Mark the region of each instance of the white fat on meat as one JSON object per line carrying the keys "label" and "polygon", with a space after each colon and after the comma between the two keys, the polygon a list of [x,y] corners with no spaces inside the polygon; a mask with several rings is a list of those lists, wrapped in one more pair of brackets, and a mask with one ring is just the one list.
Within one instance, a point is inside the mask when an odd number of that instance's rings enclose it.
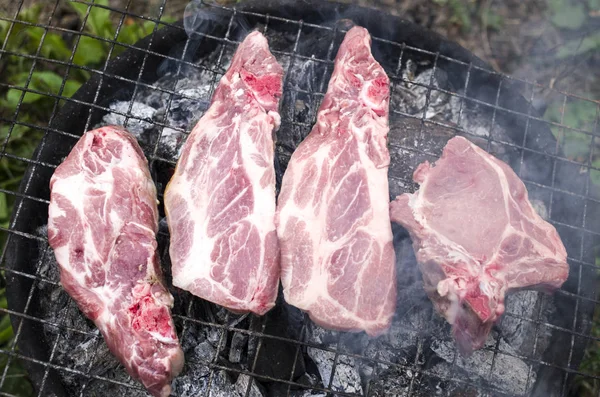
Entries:
{"label": "white fat on meat", "polygon": [[277,237],[274,223],[275,211],[275,181],[273,132],[280,126],[278,109],[282,86],[283,70],[269,50],[267,39],[260,32],[251,32],[239,46],[229,68],[216,89],[210,107],[191,132],[184,146],[174,174],[166,189],[164,201],[171,238],[170,252],[174,285],[202,298],[237,312],[253,312],[262,316],[275,305],[280,274]]}
{"label": "white fat on meat", "polygon": [[277,227],[281,252],[282,279],[285,301],[309,313],[311,319],[318,324],[331,329],[351,331],[365,331],[371,335],[379,335],[388,329],[395,310],[396,290],[395,258],[389,214],[388,169],[390,159],[387,147],[389,92],[389,78],[371,54],[371,39],[365,28],[353,27],[346,35],[336,57],[333,73],[313,130],[294,152],[284,175],[278,204]]}
{"label": "white fat on meat", "polygon": [[51,195],[49,209],[48,238],[60,268],[61,284],[86,316],[92,320],[99,329],[112,353],[118,358],[132,377],[139,380],[153,396],[164,397],[170,395],[170,382],[183,369],[183,355],[171,316],[173,298],[164,285],[157,255],[156,233],[158,228],[156,189],[149,173],[147,161],[134,137],[122,128],[109,126],[87,132],[82,136],[66,159],[55,171],[50,181]]}

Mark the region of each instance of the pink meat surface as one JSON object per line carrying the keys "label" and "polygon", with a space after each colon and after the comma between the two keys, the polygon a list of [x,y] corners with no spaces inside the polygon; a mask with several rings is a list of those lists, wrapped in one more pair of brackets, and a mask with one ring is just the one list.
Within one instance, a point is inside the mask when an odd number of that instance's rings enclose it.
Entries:
{"label": "pink meat surface", "polygon": [[158,229],[158,214],[155,187],[149,172],[147,161],[134,137],[119,127],[103,127],[84,134],[66,159],[56,170],[50,181],[51,197],[49,209],[48,238],[60,268],[61,285],[77,303],[82,312],[97,325],[111,351],[120,361],[132,377],[140,380],[153,396],[169,396],[171,388],[169,383],[181,370],[184,360],[170,312],[174,299],[164,286],[157,253],[156,233]]}
{"label": "pink meat surface", "polygon": [[395,261],[389,212],[389,199],[387,174],[390,159],[387,147],[389,93],[389,79],[381,66],[376,62],[371,53],[371,40],[366,28],[354,27],[346,35],[337,55],[333,73],[313,130],[294,152],[284,175],[279,199],[277,223],[281,251],[282,281],[285,299],[288,303],[308,312],[314,322],[328,328],[352,331],[365,331],[371,335],[377,335],[389,328],[395,309],[396,288]]}
{"label": "pink meat surface", "polygon": [[566,251],[555,228],[537,214],[529,201],[526,187],[510,167],[462,137],[454,137],[448,141],[439,160],[432,167],[427,161],[417,168],[412,178],[421,185],[417,193],[398,196],[390,205],[391,219],[405,227],[410,233],[423,276],[425,288],[435,307],[453,326],[453,334],[462,352],[467,353],[482,347],[494,323],[504,311],[504,299],[507,292],[514,289],[531,288],[550,290],[560,287],[567,278],[569,270]]}
{"label": "pink meat surface", "polygon": [[239,45],[228,70],[221,80],[213,96],[211,106],[193,129],[184,146],[174,174],[165,192],[165,204],[171,237],[170,251],[174,285],[202,298],[237,312],[253,312],[261,316],[274,306],[278,290],[279,274],[278,244],[274,221],[275,211],[274,131],[279,127],[278,103],[281,95],[283,70],[269,50],[266,38],[260,32],[253,32]]}

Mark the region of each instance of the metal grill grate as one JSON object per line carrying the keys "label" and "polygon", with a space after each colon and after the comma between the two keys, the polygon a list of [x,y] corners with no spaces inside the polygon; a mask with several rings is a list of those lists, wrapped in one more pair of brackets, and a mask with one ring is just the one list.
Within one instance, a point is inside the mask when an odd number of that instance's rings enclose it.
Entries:
{"label": "metal grill grate", "polygon": [[[45,211],[49,202],[47,195],[30,195],[31,187],[48,177],[60,162],[60,157],[49,162],[41,157],[44,145],[58,136],[70,147],[76,142],[77,135],[55,127],[55,119],[62,104],[83,106],[86,111],[83,132],[92,126],[95,112],[111,113],[124,117],[124,126],[133,121],[148,121],[132,113],[133,99],[125,113],[105,106],[102,98],[105,81],[133,86],[133,98],[141,89],[154,89],[169,96],[167,110],[175,97],[187,98],[173,88],[164,88],[148,81],[144,76],[149,56],[176,63],[178,73],[184,66],[199,69],[212,74],[210,97],[222,72],[225,50],[238,44],[232,33],[235,19],[241,15],[260,20],[267,37],[272,24],[285,24],[295,37],[291,51],[271,50],[278,57],[289,61],[284,87],[292,96],[307,95],[320,101],[326,87],[323,83],[316,92],[290,86],[290,71],[295,61],[313,61],[331,68],[340,35],[346,31],[337,25],[328,26],[235,8],[206,4],[208,11],[227,16],[226,29],[219,35],[197,32],[193,34],[217,42],[219,46],[217,61],[212,65],[199,64],[186,57],[191,40],[186,40],[181,57],[175,57],[153,48],[153,40],[161,27],[183,31],[183,26],[160,21],[169,1],[162,0],[157,17],[145,17],[130,12],[132,0],[122,9],[80,1],[88,7],[81,28],[77,31],[54,26],[54,17],[63,0],[56,0],[46,21],[42,23],[22,22],[17,17],[25,5],[21,0],[11,16],[0,16],[0,20],[8,23],[7,39],[17,24],[44,30],[35,55],[7,50],[6,45],[0,50],[0,60],[15,57],[31,60],[32,64],[24,86],[0,83],[1,88],[21,91],[20,98],[12,116],[0,120],[8,126],[8,133],[0,144],[0,159],[22,162],[31,167],[19,191],[0,188],[0,192],[16,198],[13,218],[8,226],[0,229],[7,239],[0,258],[1,268],[9,281],[26,280],[22,285],[30,285],[25,302],[17,309],[0,309],[11,316],[14,327],[14,338],[8,348],[0,350],[8,360],[0,379],[0,390],[6,381],[11,367],[19,359],[42,372],[36,390],[38,396],[44,396],[57,374],[68,373],[87,379],[76,395],[85,396],[88,382],[97,381],[120,386],[125,395],[130,390],[142,390],[136,382],[124,382],[96,374],[91,366],[94,356],[83,366],[68,366],[56,361],[55,352],[65,335],[80,335],[95,341],[96,346],[103,343],[98,334],[65,324],[66,310],[51,318],[41,318],[33,314],[35,287],[45,284],[58,286],[57,280],[44,276],[41,268],[52,254],[44,237],[18,227],[18,220],[29,202],[37,202]],[[419,136],[424,137],[426,125],[436,125],[469,136],[460,126],[466,104],[486,108],[492,112],[490,132],[484,145],[489,151],[494,144],[514,151],[520,155],[517,172],[530,190],[540,191],[547,199],[548,217],[557,228],[562,238],[575,239],[568,253],[572,276],[567,284],[556,293],[569,303],[574,314],[569,326],[546,321],[541,317],[543,298],[538,296],[536,317],[530,318],[508,312],[503,317],[533,324],[535,333],[531,354],[523,355],[502,348],[499,336],[494,346],[483,349],[493,353],[487,376],[493,378],[503,357],[514,357],[528,364],[527,384],[524,390],[529,390],[533,371],[543,367],[550,368],[562,378],[556,395],[567,396],[570,384],[576,375],[600,380],[600,374],[586,373],[578,369],[581,354],[573,351],[575,345],[600,340],[590,334],[591,311],[599,304],[595,287],[583,288],[595,276],[596,266],[593,250],[600,240],[600,227],[592,220],[600,214],[600,195],[590,182],[590,175],[600,175],[600,168],[593,165],[595,140],[600,139],[598,102],[569,93],[556,91],[563,99],[561,123],[549,122],[534,114],[530,105],[527,109],[515,109],[502,103],[502,93],[510,85],[528,93],[530,103],[536,90],[548,87],[494,73],[484,66],[452,58],[439,51],[432,51],[374,36],[374,42],[394,49],[398,56],[390,75],[393,91],[403,82],[426,88],[425,106],[421,116],[397,112],[392,99],[391,112],[421,120]],[[283,385],[283,395],[292,395],[294,390],[308,389],[330,395],[358,396],[334,387],[338,365],[343,360],[353,360],[373,369],[373,379],[384,369],[394,368],[398,371],[474,388],[489,396],[506,392],[459,375],[457,363],[459,359],[455,350],[450,373],[441,374],[426,367],[425,336],[418,336],[416,353],[412,362],[393,362],[379,357],[353,353],[343,348],[340,333],[334,347],[312,342],[306,338],[310,321],[305,316],[297,338],[282,337],[268,331],[272,313],[262,318],[227,315],[223,321],[200,319],[190,314],[203,303],[193,298],[187,308],[176,307],[174,314],[182,337],[192,325],[218,331],[217,350],[203,362],[186,362],[186,367],[201,365],[209,367],[207,396],[219,371],[250,377],[244,395],[248,397],[254,394],[252,380]],[[295,380],[296,359],[288,376],[283,378],[256,372],[257,363],[264,344],[276,341],[292,346],[296,358],[308,349],[316,349],[331,357],[329,377],[319,386],[308,386]],[[125,77],[110,70],[108,60],[98,69],[77,65],[74,61],[75,52],[83,36],[109,44],[109,59],[117,46],[143,53],[141,63],[135,65],[133,77]],[[50,345],[47,359],[40,359],[19,350],[24,328],[42,326],[56,329],[56,336]],[[256,341],[256,351],[245,367],[228,364],[219,359],[232,333],[242,334]],[[23,121],[21,108],[27,92],[54,98],[52,115],[46,126]],[[458,125],[431,120],[425,116],[435,91],[461,100]],[[92,102],[62,95],[71,70],[83,70],[98,79]],[[22,126],[42,132],[41,147],[32,157],[23,157],[8,150],[16,126]],[[118,21],[115,37],[109,40],[89,34],[84,28],[93,7],[107,9]],[[128,17],[155,23],[154,34],[141,46],[119,44],[118,35]],[[407,80],[400,74],[408,52],[433,58],[431,80],[426,84]],[[596,106],[596,117],[590,130],[564,124],[564,113],[569,101],[586,101]],[[31,241],[30,246],[46,247],[37,263],[28,271],[7,266],[9,247]],[[43,56],[44,40],[49,31],[75,35],[73,50],[67,62]],[[65,73],[57,94],[31,88],[32,77],[38,63],[53,65]],[[537,353],[539,336],[545,332],[564,334],[570,344],[565,357],[539,359]],[[463,86],[450,91],[434,84],[433,77],[440,62],[458,65],[466,70]],[[493,129],[499,113],[524,120],[525,127],[521,142],[506,141],[495,135]],[[300,49],[305,29],[315,29],[332,38],[322,58],[302,54]],[[153,121],[160,131],[147,154],[152,169],[156,163],[174,165],[176,159],[162,156],[158,149],[164,129],[168,128],[187,134],[188,130],[169,125],[166,111],[162,121]],[[562,132],[552,149],[534,147],[530,130],[532,123],[557,128]],[[474,74],[498,80],[493,103],[470,96]],[[581,139],[589,139],[589,151],[584,160],[567,158],[560,149],[574,135]],[[524,164],[529,157],[540,157],[551,170],[549,179],[540,180],[527,174]],[[563,168],[576,169],[586,183],[575,190],[557,183],[558,175]],[[577,219],[564,219],[552,212],[558,197],[580,208]],[[393,148],[413,153],[410,166],[414,167],[425,158],[434,159],[440,154],[391,142]],[[283,108],[283,122],[307,134],[313,122],[298,121]],[[417,395],[422,383],[413,375],[403,396]],[[237,325],[242,321],[250,321],[248,329]],[[166,264],[168,251],[164,249],[161,260]],[[387,389],[387,395],[401,395]],[[442,395],[451,395],[449,387]]]}

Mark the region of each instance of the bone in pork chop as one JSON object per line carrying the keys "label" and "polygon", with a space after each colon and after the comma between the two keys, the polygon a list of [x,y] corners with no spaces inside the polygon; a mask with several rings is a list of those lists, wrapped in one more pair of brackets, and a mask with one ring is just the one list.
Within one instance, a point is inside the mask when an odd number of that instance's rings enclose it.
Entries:
{"label": "bone in pork chop", "polygon": [[173,305],[173,298],[163,284],[157,253],[156,233],[158,229],[158,214],[155,187],[150,175],[146,158],[134,137],[120,127],[103,127],[84,134],[66,159],[55,171],[50,181],[51,195],[49,210],[48,238],[60,268],[60,281],[66,291],[77,303],[83,313],[94,322],[101,332],[110,350],[120,361],[132,377],[140,380],[152,395],[161,397],[170,395],[170,380],[179,374],[183,365],[183,356],[172,320],[170,310]]}
{"label": "bone in pork chop", "polygon": [[399,223],[409,231],[422,273],[425,288],[437,311],[453,325],[453,334],[462,352],[467,354],[483,346],[493,324],[504,311],[504,298],[507,291],[524,288],[537,288],[549,290],[560,287],[567,278],[569,270],[566,251],[555,228],[537,214],[528,199],[526,187],[510,167],[462,137],[455,137],[449,140],[434,168],[426,161],[415,170],[413,178],[421,186],[416,193],[399,195],[390,205],[392,221]]}
{"label": "bone in pork chop", "polygon": [[308,312],[313,321],[325,327],[341,330],[356,331],[364,330],[371,335],[380,334],[388,328],[395,310],[396,285],[395,261],[389,212],[389,199],[387,174],[390,159],[387,147],[389,93],[389,78],[371,54],[371,40],[366,28],[354,27],[346,35],[337,55],[333,73],[313,130],[294,152],[284,175],[279,199],[277,222],[281,253],[282,279],[285,300],[290,304]]}
{"label": "bone in pork chop", "polygon": [[174,285],[202,298],[238,312],[251,311],[261,316],[274,306],[278,290],[279,275],[278,244],[274,221],[275,213],[275,181],[273,132],[279,125],[278,103],[281,95],[283,70],[269,50],[266,38],[260,32],[252,32],[239,46],[228,70],[221,80],[212,99],[211,106],[193,129],[184,146],[174,174],[165,192],[165,205],[171,238],[170,249]]}

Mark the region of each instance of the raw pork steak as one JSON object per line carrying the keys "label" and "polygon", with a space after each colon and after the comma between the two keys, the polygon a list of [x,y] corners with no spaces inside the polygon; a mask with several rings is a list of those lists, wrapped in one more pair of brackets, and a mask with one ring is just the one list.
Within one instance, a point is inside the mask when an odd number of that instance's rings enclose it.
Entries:
{"label": "raw pork steak", "polygon": [[120,361],[132,377],[139,379],[152,395],[161,397],[170,395],[170,380],[180,372],[183,365],[183,357],[170,313],[174,299],[163,284],[157,253],[156,233],[158,229],[156,190],[150,175],[146,159],[135,139],[126,131],[118,127],[104,127],[84,134],[66,159],[55,171],[50,181],[51,197],[49,209],[48,238],[60,267],[61,283],[67,292],[77,303],[84,314],[97,325],[111,351]]}
{"label": "raw pork steak", "polygon": [[391,204],[391,219],[405,227],[410,233],[423,276],[425,288],[435,307],[453,326],[453,334],[462,352],[467,353],[482,347],[493,324],[504,311],[504,295],[512,289],[527,288],[553,289],[560,287],[567,277],[569,269],[566,259],[566,251],[554,227],[542,219],[535,211],[529,201],[527,191],[523,183],[508,165],[498,160],[463,137],[453,137],[448,142],[434,168],[427,161],[416,168],[413,178],[421,187],[416,193],[399,195]]}
{"label": "raw pork steak", "polygon": [[164,198],[171,238],[170,253],[173,266],[173,284],[202,298],[238,312],[251,311],[261,316],[274,306],[278,290],[279,275],[278,244],[274,221],[275,215],[275,181],[273,132],[279,125],[278,101],[281,95],[283,70],[269,50],[266,38],[260,32],[252,32],[239,46],[228,70],[221,80],[213,96],[211,106],[193,129],[184,146],[174,174],[166,190]]}
{"label": "raw pork steak", "polygon": [[395,310],[396,285],[395,261],[389,212],[389,199],[387,174],[390,157],[387,149],[389,80],[382,67],[375,61],[370,51],[370,37],[366,29],[354,26],[346,35],[337,55],[333,73],[313,130],[294,152],[284,175],[278,205],[278,232],[281,251],[282,279],[285,299],[288,303],[308,312],[313,321],[327,328],[352,331],[364,330],[371,335],[380,334],[388,328]]}

